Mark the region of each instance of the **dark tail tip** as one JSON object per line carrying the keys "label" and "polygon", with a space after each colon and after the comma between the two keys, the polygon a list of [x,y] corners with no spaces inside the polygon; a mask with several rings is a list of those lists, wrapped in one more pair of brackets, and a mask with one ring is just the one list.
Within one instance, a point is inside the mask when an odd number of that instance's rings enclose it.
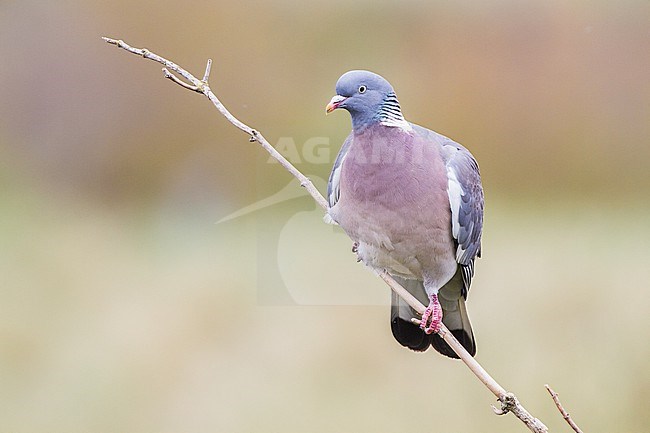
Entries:
{"label": "dark tail tip", "polygon": [[391,329],[394,337],[402,346],[410,348],[412,350],[421,352],[426,350],[432,342],[433,335],[428,335],[421,330],[419,326],[397,317],[391,320]]}
{"label": "dark tail tip", "polygon": [[[475,356],[476,352],[476,347],[473,337],[461,329],[451,331],[454,336],[469,353],[471,356]],[[443,338],[436,334],[432,334],[431,345],[434,349],[443,355],[456,359],[460,358],[443,339]]]}

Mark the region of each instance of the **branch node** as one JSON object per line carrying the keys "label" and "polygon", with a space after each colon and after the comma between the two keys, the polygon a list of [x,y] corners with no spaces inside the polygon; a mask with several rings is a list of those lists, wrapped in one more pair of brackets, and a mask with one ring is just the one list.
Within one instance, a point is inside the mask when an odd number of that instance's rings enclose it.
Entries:
{"label": "branch node", "polygon": [[[141,52],[142,57],[146,58],[150,53],[151,52],[147,49],[142,47]],[[121,44],[123,44],[123,41],[120,41]]]}
{"label": "branch node", "polygon": [[507,392],[498,399],[501,404],[500,410],[492,406],[495,414],[499,415],[503,415],[508,413],[512,411],[517,406],[518,402],[516,397],[512,392]]}
{"label": "branch node", "polygon": [[504,415],[508,413],[508,411],[501,408],[498,408],[493,405],[491,405],[491,407],[493,411],[496,415],[500,416]]}

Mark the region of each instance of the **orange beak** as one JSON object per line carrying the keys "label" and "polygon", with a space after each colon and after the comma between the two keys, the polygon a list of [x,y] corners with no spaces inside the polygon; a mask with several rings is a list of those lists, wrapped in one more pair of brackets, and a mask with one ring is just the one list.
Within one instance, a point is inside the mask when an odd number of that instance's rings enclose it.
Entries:
{"label": "orange beak", "polygon": [[337,95],[335,95],[326,106],[326,113],[328,114],[330,113],[339,107],[339,106],[348,98],[343,96]]}

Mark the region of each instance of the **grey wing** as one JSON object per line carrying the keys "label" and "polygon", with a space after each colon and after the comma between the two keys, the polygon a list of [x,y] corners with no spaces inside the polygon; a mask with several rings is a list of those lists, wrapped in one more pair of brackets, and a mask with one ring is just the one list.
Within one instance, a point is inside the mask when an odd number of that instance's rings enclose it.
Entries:
{"label": "grey wing", "polygon": [[330,209],[338,202],[340,195],[340,179],[343,162],[349,150],[352,140],[352,134],[350,134],[344,142],[338,154],[331,172],[328,183],[327,197]]}
{"label": "grey wing", "polygon": [[461,266],[463,278],[465,297],[469,289],[474,272],[474,259],[481,256],[481,238],[483,225],[484,197],[478,164],[469,151],[462,146],[448,139],[441,147],[447,170],[448,182],[448,192],[452,216],[452,234],[457,243],[456,260]]}

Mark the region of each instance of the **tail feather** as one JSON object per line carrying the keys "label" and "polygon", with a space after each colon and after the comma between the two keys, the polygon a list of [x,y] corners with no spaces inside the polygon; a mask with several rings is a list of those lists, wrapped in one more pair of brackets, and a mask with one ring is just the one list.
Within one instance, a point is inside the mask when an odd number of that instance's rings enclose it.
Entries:
{"label": "tail feather", "polygon": [[432,335],[425,334],[419,327],[419,326],[398,317],[391,320],[391,329],[394,337],[401,345],[415,351],[422,352],[428,349],[432,342]]}
{"label": "tail feather", "polygon": [[[476,354],[476,345],[470,321],[467,312],[464,298],[460,297],[457,301],[456,308],[445,310],[443,304],[443,322],[465,349],[473,356]],[[431,342],[432,347],[440,353],[449,357],[458,359],[459,357],[443,339],[435,333]]]}
{"label": "tail feather", "polygon": [[[397,295],[393,291],[391,301],[391,328],[394,338],[403,346],[415,351],[426,351],[431,344],[433,336],[425,333],[421,330],[419,326],[411,322],[411,318],[417,317],[417,312],[409,306]],[[398,282],[413,295],[426,305],[427,301],[427,297],[422,282],[415,280],[406,280],[401,278],[395,277]]]}
{"label": "tail feather", "polygon": [[[462,271],[459,266],[459,269],[452,279],[443,286],[439,292],[439,298],[443,311],[443,323],[470,354],[474,356],[476,352],[476,346],[471,324],[466,308],[465,299],[467,292],[465,288],[462,275]],[[442,338],[436,335],[432,342],[432,346],[440,353],[453,358],[459,358]]]}
{"label": "tail feather", "polygon": [[[411,323],[410,319],[417,316],[417,312],[410,307],[396,294],[392,292],[391,321],[391,329],[394,337],[400,344],[415,351],[426,351],[430,344],[437,352],[449,357],[458,359],[459,357],[443,339],[436,334],[428,335],[416,325]],[[439,291],[439,298],[443,311],[443,321],[445,325],[469,353],[474,356],[476,352],[475,340],[465,303],[465,299],[462,293],[462,280],[460,272]],[[396,278],[399,283],[425,305],[429,302],[427,294],[421,281]]]}

